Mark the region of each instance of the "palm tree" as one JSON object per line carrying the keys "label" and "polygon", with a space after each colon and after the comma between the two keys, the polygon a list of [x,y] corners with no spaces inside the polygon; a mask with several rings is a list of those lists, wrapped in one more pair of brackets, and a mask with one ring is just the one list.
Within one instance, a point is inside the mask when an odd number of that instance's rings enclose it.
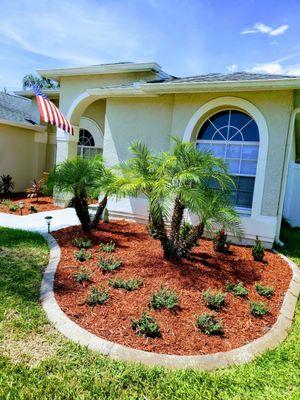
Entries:
{"label": "palm tree", "polygon": [[[238,216],[230,203],[228,195],[233,186],[233,182],[228,174],[224,161],[207,152],[200,152],[194,148],[193,144],[183,142],[173,137],[174,147],[172,151],[163,153],[158,157],[152,156],[148,148],[137,141],[131,146],[134,156],[120,166],[123,177],[118,179],[119,193],[136,196],[143,195],[147,197],[149,202],[149,213],[152,229],[161,243],[166,258],[179,259],[189,256],[192,249],[203,234],[205,228],[210,228],[214,223],[220,224],[228,229],[232,229],[237,233],[241,233]],[[182,235],[182,227],[184,223],[184,214],[186,210],[198,215],[199,223],[191,229],[187,235]],[[212,182],[217,189],[211,189]],[[169,220],[171,222],[169,230],[167,227]]]}
{"label": "palm tree", "polygon": [[29,89],[31,89],[33,84],[40,88],[49,89],[54,89],[58,87],[59,85],[58,83],[54,81],[38,75],[29,74],[25,76],[24,75],[22,82],[23,88],[24,90]]}

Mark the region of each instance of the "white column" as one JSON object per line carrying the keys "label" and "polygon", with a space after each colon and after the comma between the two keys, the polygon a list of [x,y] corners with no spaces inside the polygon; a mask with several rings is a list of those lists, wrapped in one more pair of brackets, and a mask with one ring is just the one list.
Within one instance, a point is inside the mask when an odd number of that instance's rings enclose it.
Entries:
{"label": "white column", "polygon": [[56,165],[68,159],[70,159],[76,157],[77,153],[77,145],[79,137],[79,128],[78,126],[74,126],[74,135],[72,135],[66,132],[59,128],[57,128],[56,140],[57,142]]}

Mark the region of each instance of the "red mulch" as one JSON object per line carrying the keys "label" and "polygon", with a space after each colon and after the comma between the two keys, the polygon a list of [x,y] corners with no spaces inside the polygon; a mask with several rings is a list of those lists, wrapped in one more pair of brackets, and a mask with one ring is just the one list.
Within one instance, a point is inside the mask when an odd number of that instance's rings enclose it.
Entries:
{"label": "red mulch", "polygon": [[[291,271],[286,262],[270,251],[266,252],[265,262],[253,262],[250,248],[238,246],[231,246],[232,254],[222,254],[214,252],[211,240],[201,240],[199,247],[195,248],[191,259],[173,263],[163,259],[159,242],[149,237],[144,226],[123,221],[115,221],[108,224],[101,224],[99,230],[95,230],[89,235],[81,233],[80,227],[71,227],[53,233],[61,247],[61,258],[56,275],[55,286],[55,296],[61,308],[74,321],[91,332],[101,337],[130,347],[162,353],[187,355],[196,354],[204,354],[229,350],[242,346],[266,333],[275,322],[291,278]],[[239,298],[229,293],[226,300],[226,306],[216,314],[223,320],[224,336],[208,336],[198,330],[195,325],[195,316],[209,311],[203,300],[203,291],[209,288],[225,290],[226,281],[237,283],[241,280],[249,291],[248,299]],[[157,311],[147,309],[151,294],[160,289],[162,284],[180,294],[180,310],[175,313],[167,310]],[[153,339],[140,337],[131,329],[131,319],[140,317],[145,310],[158,321],[162,337]],[[101,242],[108,243],[111,239],[116,243],[115,257],[119,258],[123,264],[119,271],[104,274],[97,265],[100,255],[105,255],[97,244]],[[75,237],[89,237],[93,243],[91,250],[94,259],[83,262],[75,261],[74,254],[77,250],[71,241]],[[110,300],[103,305],[97,305],[93,308],[83,303],[92,285],[102,286],[109,290]],[[125,279],[137,277],[143,279],[143,287],[132,292],[111,288],[108,284],[109,279],[118,277]],[[270,312],[261,318],[256,318],[249,313],[249,300],[266,302]],[[84,285],[76,283],[73,274],[83,266],[93,272],[93,283]],[[275,293],[269,300],[258,295],[255,289],[255,282],[275,288]]]}
{"label": "red mulch", "polygon": [[[20,215],[20,211],[19,207],[16,211],[12,211],[9,209],[11,205],[15,204],[18,206],[19,202],[21,201],[25,203],[22,211],[22,215],[26,215],[30,214],[29,208],[32,204],[36,208],[38,212],[49,211],[61,209],[59,206],[55,206],[53,202],[53,198],[49,196],[39,196],[38,200],[35,198],[28,198],[26,193],[13,193],[8,199],[0,198],[0,212],[12,214],[16,215]],[[10,200],[10,205],[6,205],[1,202],[4,200]]]}

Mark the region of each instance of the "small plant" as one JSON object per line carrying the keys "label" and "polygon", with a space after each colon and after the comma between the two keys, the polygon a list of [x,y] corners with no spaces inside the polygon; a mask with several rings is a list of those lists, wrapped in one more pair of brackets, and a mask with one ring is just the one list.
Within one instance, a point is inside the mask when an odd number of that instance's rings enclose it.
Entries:
{"label": "small plant", "polygon": [[106,243],[100,243],[99,245],[102,251],[110,253],[110,252],[114,252],[116,246],[114,242],[110,241],[111,242],[104,244]]}
{"label": "small plant", "polygon": [[72,241],[74,245],[80,249],[87,249],[93,246],[90,240],[86,240],[82,238],[76,238]]}
{"label": "small plant", "polygon": [[84,262],[85,261],[92,258],[92,254],[89,252],[88,252],[84,249],[80,249],[79,251],[75,253],[75,259],[78,261]]}
{"label": "small plant", "polygon": [[223,332],[222,322],[216,318],[214,314],[205,313],[201,315],[196,317],[196,324],[199,329],[204,333],[208,335],[221,335]]}
{"label": "small plant", "polygon": [[226,298],[226,294],[221,291],[220,291],[213,293],[212,293],[209,288],[208,290],[204,292],[203,296],[205,303],[210,309],[217,310],[222,307],[225,303]]}
{"label": "small plant", "polygon": [[5,200],[2,200],[2,204],[5,206],[10,206],[11,204],[11,200],[7,199],[3,199]]}
{"label": "small plant", "polygon": [[121,267],[122,263],[120,260],[115,259],[111,256],[107,258],[103,257],[100,257],[99,265],[102,270],[106,272],[108,272],[119,269]]}
{"label": "small plant", "polygon": [[104,223],[109,223],[109,213],[107,208],[105,207],[103,211],[103,215],[102,218]]}
{"label": "small plant", "polygon": [[142,335],[148,337],[154,338],[155,337],[160,337],[160,334],[159,327],[155,319],[146,313],[144,313],[141,317],[141,318],[136,320],[132,320],[132,329],[135,330],[138,335]]}
{"label": "small plant", "polygon": [[268,311],[266,306],[263,302],[259,301],[261,302],[250,302],[250,310],[252,314],[256,317],[259,317],[265,315]]}
{"label": "small plant", "polygon": [[267,298],[270,298],[274,293],[274,288],[270,287],[264,286],[257,284],[255,287],[258,294]]}
{"label": "small plant", "polygon": [[183,240],[186,240],[190,232],[193,227],[194,226],[190,223],[186,221],[185,220],[181,226],[180,231],[180,235]]}
{"label": "small plant", "polygon": [[253,259],[256,261],[263,261],[264,259],[265,250],[263,244],[262,246],[262,242],[258,239],[258,236],[257,236],[255,241],[255,245],[252,247],[252,251]]}
{"label": "small plant", "polygon": [[28,208],[28,209],[31,214],[39,212],[38,211],[38,210],[34,205],[30,205]]}
{"label": "small plant", "polygon": [[227,240],[227,234],[226,234],[224,229],[221,229],[221,230],[217,232],[217,234],[213,240],[214,245],[214,249],[215,251],[225,253],[229,251],[230,244]]}
{"label": "small plant", "polygon": [[165,287],[161,287],[161,290],[153,295],[149,303],[149,306],[155,309],[161,309],[165,308],[171,310],[179,306],[179,300],[178,296],[174,290],[168,291]]}
{"label": "small plant", "polygon": [[18,210],[19,208],[17,204],[13,204],[9,207],[9,211],[10,211],[14,212]]}
{"label": "small plant", "polygon": [[97,289],[96,287],[92,287],[91,290],[86,299],[86,304],[88,304],[90,306],[94,306],[98,304],[102,305],[108,301],[109,300],[109,296],[108,292],[101,288]]}
{"label": "small plant", "polygon": [[81,268],[78,272],[74,274],[74,277],[75,281],[79,283],[86,282],[88,283],[92,281],[91,278],[93,274],[90,272],[85,268]]}
{"label": "small plant", "polygon": [[39,196],[41,192],[42,180],[40,180],[34,179],[30,188],[26,189],[27,197],[30,198],[36,198],[36,201],[38,201]]}
{"label": "small plant", "polygon": [[8,174],[9,175],[4,175],[0,176],[0,192],[2,193],[6,196],[10,195],[13,192],[11,191],[14,187],[14,183],[12,177]]}
{"label": "small plant", "polygon": [[119,278],[114,280],[112,279],[109,280],[109,285],[113,287],[114,288],[120,288],[124,289],[128,291],[133,291],[138,289],[142,284],[142,280],[136,279],[124,280],[121,278]]}
{"label": "small plant", "polygon": [[226,291],[235,293],[233,294],[240,297],[246,297],[248,294],[248,289],[244,286],[243,282],[240,282],[236,285],[233,284],[229,282],[226,285]]}

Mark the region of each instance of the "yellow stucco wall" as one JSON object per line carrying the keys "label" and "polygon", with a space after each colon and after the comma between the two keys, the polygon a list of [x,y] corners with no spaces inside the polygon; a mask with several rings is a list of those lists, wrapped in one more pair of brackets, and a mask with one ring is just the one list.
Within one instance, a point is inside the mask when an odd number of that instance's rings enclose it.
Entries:
{"label": "yellow stucco wall", "polygon": [[[40,178],[45,169],[46,151],[46,143],[35,142],[36,132],[31,130],[0,124],[0,175],[5,174],[10,174],[15,182],[14,192],[23,191],[29,187],[34,178]],[[46,135],[46,133],[39,133],[36,135]]]}

